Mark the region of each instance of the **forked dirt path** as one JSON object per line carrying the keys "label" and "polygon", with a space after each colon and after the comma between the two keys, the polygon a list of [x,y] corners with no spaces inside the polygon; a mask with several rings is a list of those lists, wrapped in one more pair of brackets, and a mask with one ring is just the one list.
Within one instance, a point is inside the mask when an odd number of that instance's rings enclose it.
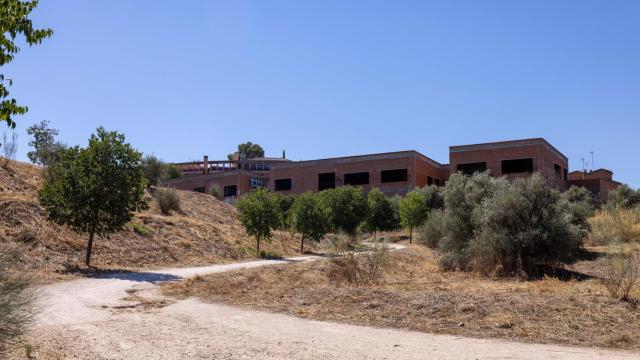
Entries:
{"label": "forked dirt path", "polygon": [[196,299],[187,299],[159,308],[146,309],[137,305],[136,300],[123,300],[133,291],[144,293],[146,299],[157,297],[156,283],[192,276],[300,261],[312,261],[322,258],[318,256],[302,256],[283,260],[265,260],[191,268],[164,270],[140,273],[121,273],[99,278],[84,279],[50,285],[42,288],[41,309],[32,337],[70,358],[79,359],[373,359],[640,359],[640,353],[621,352],[597,349],[521,343],[495,340],[433,335],[417,332],[316,321],[279,314],[242,309],[224,305],[204,303]]}

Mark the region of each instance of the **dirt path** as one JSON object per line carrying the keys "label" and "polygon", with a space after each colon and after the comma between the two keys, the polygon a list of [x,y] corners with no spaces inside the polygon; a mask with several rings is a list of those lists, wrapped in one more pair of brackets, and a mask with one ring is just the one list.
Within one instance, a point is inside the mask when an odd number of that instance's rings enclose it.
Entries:
{"label": "dirt path", "polygon": [[616,359],[640,359],[640,354],[596,349],[533,344],[426,334],[422,333],[315,321],[288,316],[201,302],[195,299],[183,300],[161,308],[137,306],[136,300],[122,300],[133,290],[149,299],[158,299],[155,283],[203,274],[235,270],[241,268],[266,266],[295,261],[312,261],[321,258],[315,255],[282,260],[266,260],[183,269],[171,269],[141,273],[121,273],[99,278],[85,279],[51,285],[42,289],[42,311],[32,335],[41,354],[66,354],[63,358],[94,359],[315,359],[339,358],[360,359]]}

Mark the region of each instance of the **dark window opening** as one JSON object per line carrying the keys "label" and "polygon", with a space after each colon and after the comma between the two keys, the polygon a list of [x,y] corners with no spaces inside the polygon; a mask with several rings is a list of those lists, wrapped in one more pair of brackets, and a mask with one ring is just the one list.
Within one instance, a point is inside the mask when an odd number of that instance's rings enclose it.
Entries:
{"label": "dark window opening", "polygon": [[568,179],[568,171],[565,167],[563,170],[564,170],[564,180],[567,181]]}
{"label": "dark window opening", "polygon": [[457,171],[459,171],[466,175],[472,175],[477,172],[483,172],[487,170],[487,163],[485,162],[477,162],[479,163],[475,163],[459,164],[457,166]]}
{"label": "dark window opening", "polygon": [[318,176],[318,191],[321,191],[327,189],[331,189],[335,188],[335,173],[320,173]]}
{"label": "dark window opening", "polygon": [[392,170],[382,170],[381,173],[381,183],[398,182],[402,182],[407,181],[408,177],[408,170],[406,169],[396,169]]}
{"label": "dark window opening", "polygon": [[554,170],[556,177],[560,178],[562,175],[562,170],[560,165],[556,164],[554,164]]}
{"label": "dark window opening", "polygon": [[433,183],[433,179],[434,181],[433,177],[429,176],[427,176],[427,185],[432,185]]}
{"label": "dark window opening", "polygon": [[533,172],[533,158],[529,158],[525,159],[503,160],[502,163],[502,174],[520,173],[529,172]]}
{"label": "dark window opening", "polygon": [[275,182],[275,191],[284,191],[291,190],[292,188],[292,179],[290,178],[286,178],[284,179],[276,179]]}
{"label": "dark window opening", "polygon": [[224,197],[233,197],[237,196],[237,185],[230,185],[228,186],[224,186],[223,191]]}
{"label": "dark window opening", "polygon": [[441,180],[439,179],[435,179],[435,184],[436,186],[440,186],[441,184]]}
{"label": "dark window opening", "polygon": [[347,185],[364,185],[369,184],[369,172],[360,172],[356,173],[350,173],[344,174],[344,184]]}
{"label": "dark window opening", "polygon": [[203,193],[205,192],[205,187],[203,186],[201,187],[197,187],[193,189],[194,192],[198,192]]}

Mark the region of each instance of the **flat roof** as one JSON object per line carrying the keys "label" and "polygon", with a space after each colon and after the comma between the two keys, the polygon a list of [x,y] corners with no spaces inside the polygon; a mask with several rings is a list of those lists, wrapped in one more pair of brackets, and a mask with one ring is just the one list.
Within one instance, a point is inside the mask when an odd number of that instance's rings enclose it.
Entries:
{"label": "flat roof", "polygon": [[489,150],[501,148],[508,148],[532,145],[542,145],[567,161],[569,159],[545,139],[543,138],[529,138],[525,139],[502,141],[473,144],[449,146],[450,153],[483,150]]}
{"label": "flat roof", "polygon": [[443,167],[443,165],[432,159],[414,150],[405,150],[407,151],[402,151],[379,153],[328,158],[317,159],[311,160],[293,161],[285,163],[272,164],[270,169],[276,169],[293,167],[297,166],[314,165],[318,163],[331,162],[342,162],[365,161],[412,157],[416,157],[437,167]]}

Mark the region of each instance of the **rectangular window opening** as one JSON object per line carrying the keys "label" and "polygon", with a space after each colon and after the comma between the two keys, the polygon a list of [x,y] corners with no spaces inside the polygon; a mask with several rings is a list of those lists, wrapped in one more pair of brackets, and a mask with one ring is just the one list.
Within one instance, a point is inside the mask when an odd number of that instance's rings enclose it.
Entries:
{"label": "rectangular window opening", "polygon": [[562,169],[560,165],[556,164],[554,164],[554,170],[556,177],[561,178],[562,176]]}
{"label": "rectangular window opening", "polygon": [[223,191],[224,197],[233,197],[237,196],[237,185],[227,185],[229,186],[224,186]]}
{"label": "rectangular window opening", "polygon": [[203,193],[205,192],[205,187],[203,186],[199,187],[197,187],[193,189],[194,192],[198,192]]}
{"label": "rectangular window opening", "polygon": [[321,191],[327,189],[331,189],[335,188],[335,173],[331,172],[333,173],[322,173],[318,174],[318,191]]}
{"label": "rectangular window opening", "polygon": [[344,184],[347,185],[364,185],[369,184],[369,172],[360,172],[356,173],[348,173],[344,174]]}
{"label": "rectangular window opening", "polygon": [[433,179],[434,181],[433,177],[429,176],[427,176],[427,185],[432,185],[433,183]]}
{"label": "rectangular window opening", "polygon": [[457,171],[461,172],[466,175],[472,175],[477,172],[483,172],[487,170],[487,163],[485,162],[479,162],[475,163],[459,164],[457,166]]}
{"label": "rectangular window opening", "polygon": [[529,173],[533,172],[533,158],[528,158],[524,159],[502,160],[502,174],[523,173]]}
{"label": "rectangular window opening", "polygon": [[290,178],[285,178],[283,179],[276,179],[275,182],[275,191],[284,191],[291,190],[292,188],[292,179]]}
{"label": "rectangular window opening", "polygon": [[381,183],[399,182],[403,182],[407,181],[408,177],[408,170],[406,169],[395,169],[391,170],[382,170],[381,173]]}

